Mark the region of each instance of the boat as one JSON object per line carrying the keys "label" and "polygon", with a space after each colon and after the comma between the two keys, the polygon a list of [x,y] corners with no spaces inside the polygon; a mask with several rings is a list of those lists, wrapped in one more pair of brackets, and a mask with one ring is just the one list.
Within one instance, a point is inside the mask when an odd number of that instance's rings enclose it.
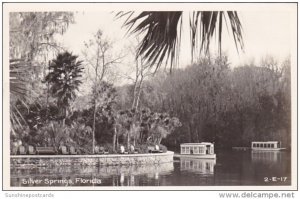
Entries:
{"label": "boat", "polygon": [[251,143],[251,149],[254,151],[278,151],[286,149],[287,148],[281,148],[281,143],[278,141],[255,141]]}
{"label": "boat", "polygon": [[214,152],[214,144],[209,142],[202,142],[200,143],[182,143],[180,146],[181,150],[180,151],[180,155],[178,155],[178,157],[182,157],[199,158],[210,159],[214,159],[216,158],[216,154]]}

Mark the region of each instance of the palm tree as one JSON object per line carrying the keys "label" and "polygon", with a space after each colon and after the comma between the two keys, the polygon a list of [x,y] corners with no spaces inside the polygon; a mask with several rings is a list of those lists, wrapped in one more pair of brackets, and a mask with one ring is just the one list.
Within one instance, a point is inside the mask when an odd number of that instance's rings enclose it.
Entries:
{"label": "palm tree", "polygon": [[[167,12],[162,11],[146,12],[142,12],[136,16],[132,12],[118,12],[116,15],[117,18],[127,17],[123,25],[128,28],[128,30],[131,34],[136,33],[142,35],[142,39],[139,46],[136,57],[141,56],[145,59],[152,65],[156,65],[157,70],[163,62],[168,63],[170,58],[170,70],[172,70],[173,65],[177,63],[179,53],[181,37],[183,12],[181,11]],[[192,60],[195,53],[196,46],[200,48],[200,53],[204,52],[206,55],[209,51],[210,44],[213,36],[218,36],[219,52],[221,55],[222,29],[224,19],[227,27],[227,20],[229,21],[236,48],[240,47],[243,50],[242,26],[240,20],[236,11],[195,11],[190,14],[189,20],[191,40],[191,47]]]}
{"label": "palm tree", "polygon": [[22,59],[10,59],[9,62],[10,69],[9,73],[10,91],[10,113],[11,129],[12,135],[17,135],[17,133],[18,129],[22,129],[28,127],[27,123],[18,107],[17,108],[16,104],[18,101],[22,104],[27,108],[28,108],[27,102],[31,99],[28,98],[26,83],[27,85],[26,77],[28,77],[28,75],[26,71],[28,70],[31,64]]}
{"label": "palm tree", "polygon": [[60,109],[62,111],[62,115],[64,119],[67,117],[67,109],[70,105],[70,101],[76,97],[76,90],[78,90],[81,83],[80,79],[82,76],[83,68],[81,67],[82,61],[77,61],[77,57],[68,52],[63,52],[65,53],[58,54],[57,59],[53,60],[49,67],[49,74],[45,77],[45,81],[50,84],[50,92],[57,100],[57,105]]}

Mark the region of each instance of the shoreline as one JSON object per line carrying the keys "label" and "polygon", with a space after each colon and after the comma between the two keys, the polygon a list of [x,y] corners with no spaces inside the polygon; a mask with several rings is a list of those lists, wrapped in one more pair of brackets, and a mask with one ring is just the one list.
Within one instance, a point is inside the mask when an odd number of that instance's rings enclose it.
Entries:
{"label": "shoreline", "polygon": [[165,163],[173,161],[174,151],[168,151],[164,153],[133,154],[123,154],[91,155],[10,155],[10,162],[11,168],[20,168],[24,167],[28,168],[43,167],[68,166],[72,166],[76,165],[81,166],[89,166],[112,165],[133,165],[156,164]]}

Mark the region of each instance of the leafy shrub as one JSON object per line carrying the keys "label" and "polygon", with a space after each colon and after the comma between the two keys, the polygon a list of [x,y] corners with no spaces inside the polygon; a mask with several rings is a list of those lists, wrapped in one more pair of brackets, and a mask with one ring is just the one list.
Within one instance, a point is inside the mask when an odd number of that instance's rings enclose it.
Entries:
{"label": "leafy shrub", "polygon": [[167,152],[167,147],[161,144],[160,143],[159,147],[164,153]]}
{"label": "leafy shrub", "polygon": [[106,151],[107,149],[109,154],[113,154],[117,152],[116,151],[115,152],[111,143],[105,143],[107,144],[103,144],[104,149],[105,149]]}
{"label": "leafy shrub", "polygon": [[145,144],[141,144],[139,145],[138,145],[135,147],[138,151],[138,153],[148,153],[148,146],[150,145]]}
{"label": "leafy shrub", "polygon": [[[149,153],[149,151],[148,147],[155,147],[155,145],[150,143],[146,143],[148,144],[142,144],[136,145],[136,147],[134,148],[138,149],[138,153]],[[161,144],[157,145],[159,146],[159,150],[160,148],[164,153],[167,152],[167,147]]]}

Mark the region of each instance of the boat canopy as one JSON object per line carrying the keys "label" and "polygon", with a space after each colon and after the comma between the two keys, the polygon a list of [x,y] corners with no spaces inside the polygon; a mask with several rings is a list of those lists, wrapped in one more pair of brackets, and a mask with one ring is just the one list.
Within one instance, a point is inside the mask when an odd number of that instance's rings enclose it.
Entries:
{"label": "boat canopy", "polygon": [[214,144],[210,142],[202,142],[200,143],[182,143],[181,146],[194,146],[205,145],[209,145],[213,146]]}
{"label": "boat canopy", "polygon": [[251,143],[251,147],[254,148],[279,148],[280,146],[280,142],[278,141],[254,141]]}
{"label": "boat canopy", "polygon": [[280,141],[254,141],[251,143],[278,143]]}

